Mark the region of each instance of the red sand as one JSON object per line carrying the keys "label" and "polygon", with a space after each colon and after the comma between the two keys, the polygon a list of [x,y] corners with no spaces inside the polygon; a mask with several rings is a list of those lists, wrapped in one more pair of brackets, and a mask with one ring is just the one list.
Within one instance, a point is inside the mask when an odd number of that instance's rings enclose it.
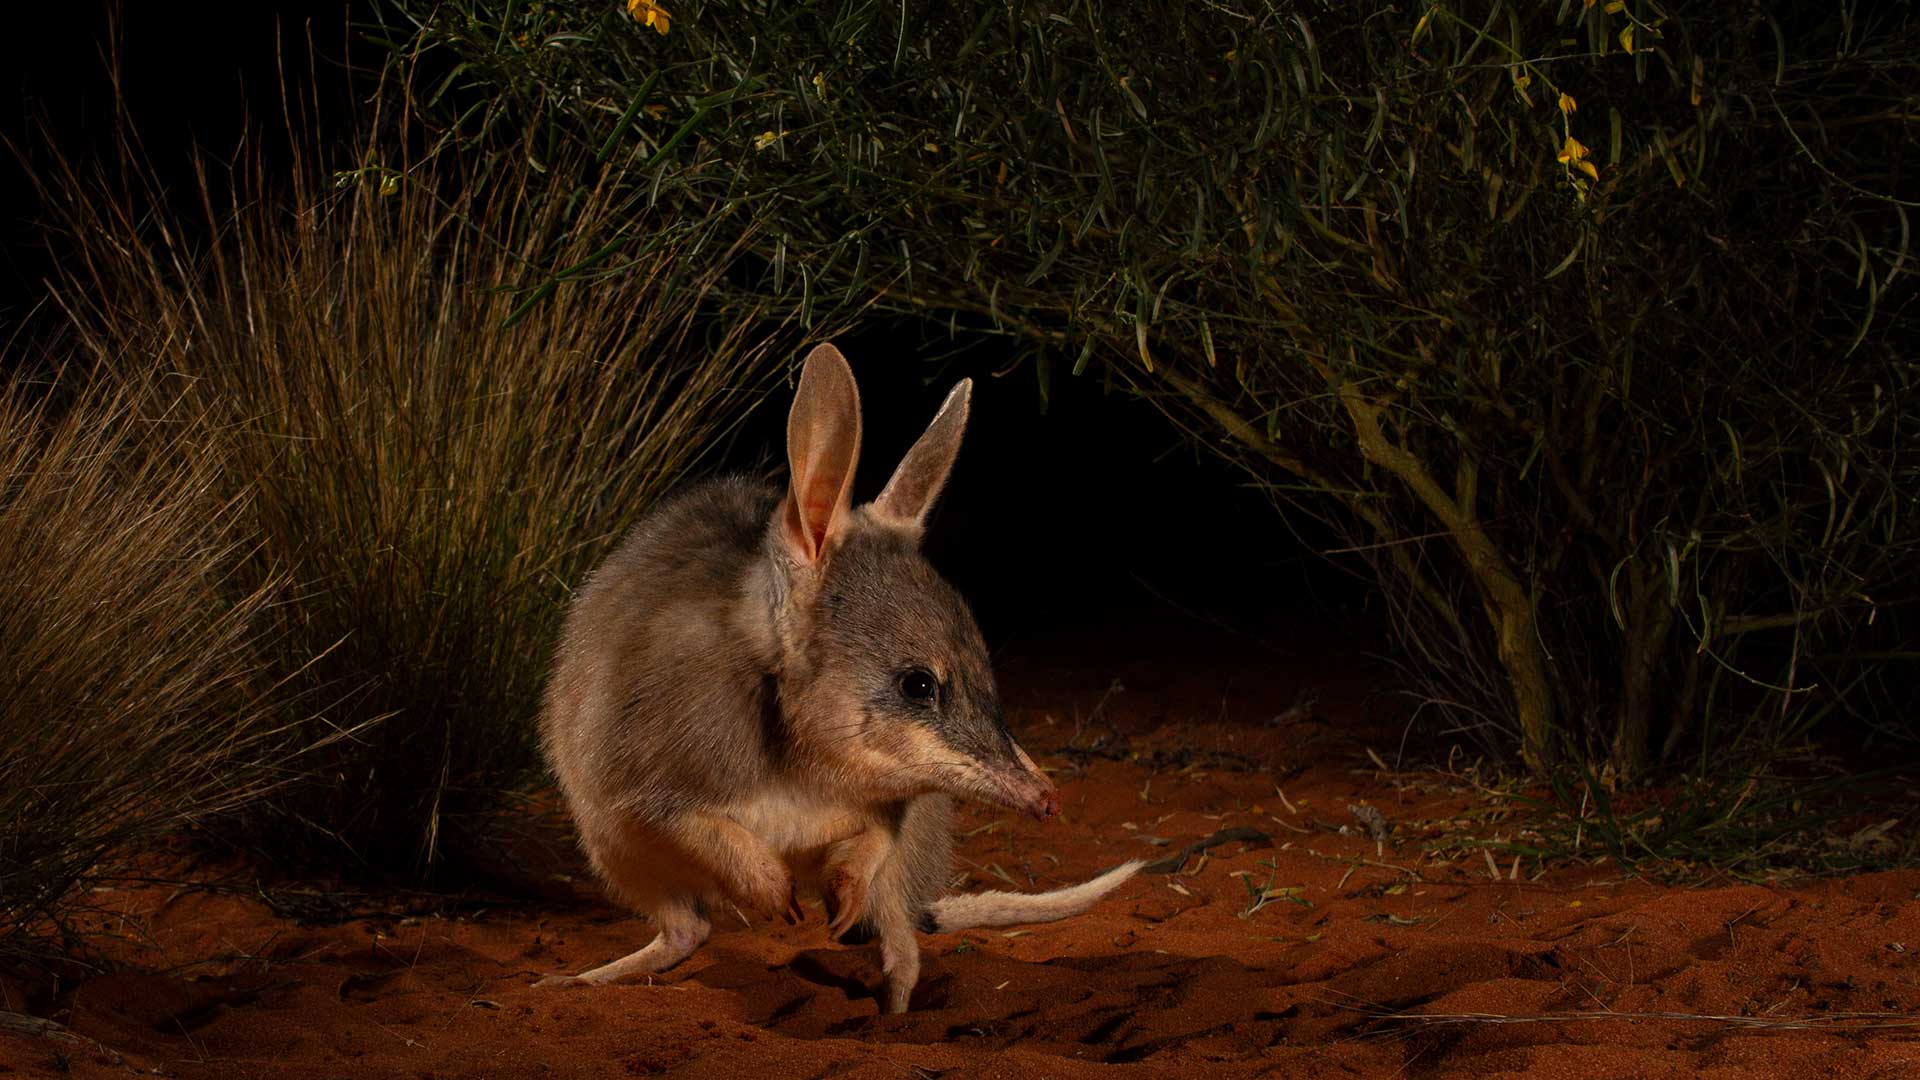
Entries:
{"label": "red sand", "polygon": [[[1178,875],[1144,875],[1080,919],[1029,929],[925,937],[925,973],[908,1016],[876,1016],[874,950],[828,944],[820,916],[797,928],[716,919],[715,937],[686,964],[646,985],[559,991],[530,989],[536,975],[594,965],[644,944],[650,930],[576,882],[575,897],[449,916],[363,918],[328,927],[280,918],[255,897],[157,887],[99,897],[126,914],[127,954],[143,966],[52,990],[0,979],[0,1007],[58,1018],[90,1044],[0,1035],[0,1075],[118,1075],[450,1078],[455,1077],[1074,1077],[1123,1069],[1130,1075],[1433,1077],[1920,1076],[1920,1026],[1845,1030],[1845,1014],[1920,1014],[1920,872],[1889,873],[1787,887],[1664,888],[1621,878],[1613,866],[1555,868],[1536,881],[1491,880],[1483,857],[1444,864],[1420,850],[1423,827],[1477,802],[1430,774],[1385,774],[1370,762],[1357,733],[1366,677],[1353,664],[1206,651],[1074,664],[1008,661],[1010,715],[1024,744],[1062,783],[1066,816],[1047,826],[971,807],[958,822],[967,887],[1043,887],[1079,880],[1126,857],[1161,856],[1226,827],[1270,833],[1274,847],[1228,842]],[[1363,799],[1393,821],[1398,848],[1365,838],[1346,807]],[[1420,1022],[1385,1013],[1551,1017],[1529,1023]],[[1251,913],[1243,875],[1286,894]],[[1319,709],[1269,725],[1304,690],[1320,697]],[[1077,731],[1114,676],[1128,685]],[[1114,753],[1113,758],[1066,753],[1070,741]]]}

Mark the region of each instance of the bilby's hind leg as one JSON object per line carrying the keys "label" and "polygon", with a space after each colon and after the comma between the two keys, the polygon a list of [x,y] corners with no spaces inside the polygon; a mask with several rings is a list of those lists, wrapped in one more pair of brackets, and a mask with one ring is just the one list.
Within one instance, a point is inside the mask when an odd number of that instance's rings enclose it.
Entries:
{"label": "bilby's hind leg", "polygon": [[877,881],[872,899],[874,928],[879,941],[882,969],[885,982],[886,1012],[897,1014],[907,1011],[911,995],[918,981],[921,962],[913,915],[904,904],[896,903],[896,896]]}
{"label": "bilby's hind leg", "polygon": [[654,939],[643,948],[606,964],[577,975],[554,975],[536,982],[536,987],[599,985],[666,971],[686,959],[708,938],[711,926],[692,899],[675,898],[664,901],[652,913],[658,932]]}
{"label": "bilby's hind leg", "polygon": [[879,942],[886,987],[886,1012],[904,1013],[919,978],[921,958],[916,934],[928,903],[941,892],[951,862],[950,802],[943,794],[919,797],[906,805],[895,837],[875,873],[868,895],[869,916]]}

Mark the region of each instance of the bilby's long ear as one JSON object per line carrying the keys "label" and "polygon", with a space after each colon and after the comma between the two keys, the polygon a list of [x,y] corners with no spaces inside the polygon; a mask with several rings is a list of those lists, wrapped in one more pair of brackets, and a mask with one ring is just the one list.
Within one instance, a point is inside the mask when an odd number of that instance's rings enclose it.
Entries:
{"label": "bilby's long ear", "polygon": [[955,386],[926,430],[904,457],[872,507],[874,513],[885,520],[919,529],[946,481],[957,455],[969,412],[971,379],[964,379]]}
{"label": "bilby's long ear", "polygon": [[791,556],[802,565],[816,564],[826,552],[830,541],[846,523],[861,434],[858,392],[851,370],[841,353],[829,343],[817,346],[805,360],[789,416],[787,442],[790,473],[789,488],[781,513],[783,538]]}

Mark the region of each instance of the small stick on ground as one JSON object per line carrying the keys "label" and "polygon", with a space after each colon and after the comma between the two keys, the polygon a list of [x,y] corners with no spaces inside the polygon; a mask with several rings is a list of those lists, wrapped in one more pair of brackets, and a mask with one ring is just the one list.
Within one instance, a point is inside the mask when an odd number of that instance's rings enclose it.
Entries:
{"label": "small stick on ground", "polygon": [[1251,848],[1264,848],[1273,846],[1270,835],[1247,826],[1236,826],[1220,830],[1194,843],[1190,844],[1166,858],[1144,866],[1142,873],[1170,874],[1178,872],[1192,855],[1202,853],[1220,845],[1237,840],[1245,843]]}
{"label": "small stick on ground", "polygon": [[78,1035],[58,1022],[17,1012],[0,1010],[0,1034],[26,1038],[37,1038],[73,1045],[89,1045],[105,1060],[114,1066],[126,1063],[122,1055],[96,1040]]}
{"label": "small stick on ground", "polygon": [[1541,1014],[1513,1015],[1474,1013],[1437,1014],[1374,1011],[1365,1007],[1348,1005],[1343,1007],[1370,1013],[1380,1020],[1427,1026],[1454,1024],[1506,1024],[1569,1023],[1608,1020],[1657,1020],[1704,1023],[1765,1030],[1819,1030],[1852,1031],[1920,1028],[1920,1018],[1901,1013],[1853,1013],[1818,1016],[1775,1018],[1732,1015],[1695,1014],[1677,1012],[1596,1010]]}

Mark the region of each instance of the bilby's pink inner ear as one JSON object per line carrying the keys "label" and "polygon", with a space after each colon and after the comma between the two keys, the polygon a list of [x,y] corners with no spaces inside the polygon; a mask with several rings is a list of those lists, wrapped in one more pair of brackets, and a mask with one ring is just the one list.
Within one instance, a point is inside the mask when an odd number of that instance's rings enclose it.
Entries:
{"label": "bilby's pink inner ear", "polygon": [[805,565],[817,563],[847,519],[861,433],[858,393],[850,368],[841,353],[829,343],[816,347],[804,362],[795,399],[790,411],[787,436],[790,482],[782,513],[782,534],[792,558]]}
{"label": "bilby's pink inner ear", "polygon": [[969,413],[971,382],[969,378],[960,382],[950,392],[937,415],[898,466],[872,508],[878,516],[916,529],[920,528],[947,479],[956,458]]}

